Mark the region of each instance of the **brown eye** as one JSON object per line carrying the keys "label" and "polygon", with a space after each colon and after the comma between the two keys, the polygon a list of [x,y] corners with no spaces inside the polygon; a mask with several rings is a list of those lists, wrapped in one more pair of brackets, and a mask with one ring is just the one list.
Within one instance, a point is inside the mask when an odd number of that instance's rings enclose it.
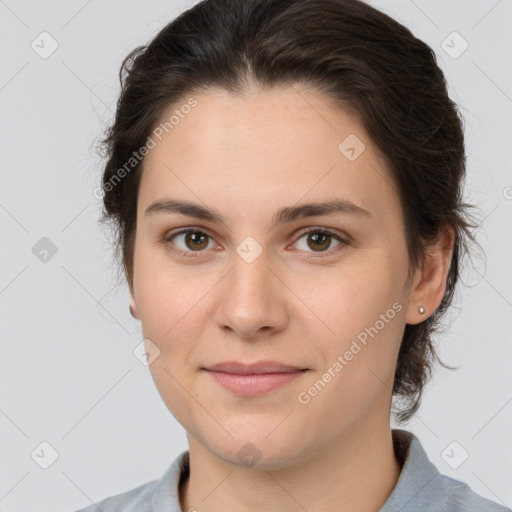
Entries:
{"label": "brown eye", "polygon": [[201,252],[208,247],[208,243],[211,241],[211,237],[205,232],[198,230],[189,230],[191,229],[178,232],[168,236],[165,238],[165,242],[175,247],[171,247],[172,250],[185,256],[194,256],[189,253],[197,252]]}
{"label": "brown eye", "polygon": [[185,237],[184,241],[187,247],[193,250],[200,250],[205,248],[209,244],[204,242],[209,238],[207,234],[197,231],[190,231],[185,233]]}
{"label": "brown eye", "polygon": [[[338,235],[328,230],[319,228],[313,228],[315,229],[310,229],[302,233],[298,240],[295,244],[299,250],[303,250],[307,252],[325,253],[329,253],[337,247],[349,244]],[[333,239],[337,242],[333,249],[332,245]],[[306,243],[301,243],[302,239],[306,239]]]}
{"label": "brown eye", "polygon": [[[195,229],[185,229],[169,235],[164,238],[164,241],[168,246],[171,251],[181,256],[192,258],[206,252],[205,249],[216,247],[212,237],[203,231]],[[328,255],[332,252],[339,246],[347,246],[349,243],[336,234],[326,229],[318,228],[315,228],[304,231],[295,244],[300,251],[318,253],[318,257],[324,255]],[[336,243],[333,249],[332,245],[333,239]],[[301,242],[306,238],[306,243]],[[210,241],[213,246],[208,246]]]}
{"label": "brown eye", "polygon": [[314,232],[308,234],[308,246],[315,250],[321,250],[328,249],[330,245],[331,241],[331,236],[320,232]]}

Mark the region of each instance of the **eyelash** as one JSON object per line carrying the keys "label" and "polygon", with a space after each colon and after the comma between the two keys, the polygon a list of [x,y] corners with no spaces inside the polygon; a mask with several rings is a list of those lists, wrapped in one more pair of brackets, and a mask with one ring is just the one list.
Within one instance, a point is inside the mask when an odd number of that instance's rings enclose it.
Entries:
{"label": "eyelash", "polygon": [[[313,259],[326,257],[331,255],[337,249],[350,245],[349,242],[327,228],[316,227],[314,228],[309,228],[299,234],[294,244],[306,235],[311,234],[322,234],[330,236],[340,243],[336,248],[325,251],[321,251],[315,255],[307,257]],[[175,248],[175,244],[170,240],[173,238],[181,234],[193,233],[205,235],[211,239],[214,239],[208,233],[200,229],[194,228],[187,228],[174,233],[172,233],[164,237],[163,242],[168,244],[170,241]],[[197,256],[194,254],[204,252],[204,250],[196,251],[184,251],[180,249],[176,249],[169,246],[169,249],[173,252],[185,258],[197,258],[202,256]]]}

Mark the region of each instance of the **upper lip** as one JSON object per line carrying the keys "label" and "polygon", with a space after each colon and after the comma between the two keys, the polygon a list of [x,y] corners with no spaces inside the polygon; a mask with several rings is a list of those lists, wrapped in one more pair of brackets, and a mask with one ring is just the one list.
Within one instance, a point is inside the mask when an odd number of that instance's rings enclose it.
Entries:
{"label": "upper lip", "polygon": [[288,373],[305,370],[306,369],[280,363],[275,361],[262,361],[250,364],[244,364],[234,361],[228,361],[204,368],[208,370],[243,375],[248,375],[272,373]]}

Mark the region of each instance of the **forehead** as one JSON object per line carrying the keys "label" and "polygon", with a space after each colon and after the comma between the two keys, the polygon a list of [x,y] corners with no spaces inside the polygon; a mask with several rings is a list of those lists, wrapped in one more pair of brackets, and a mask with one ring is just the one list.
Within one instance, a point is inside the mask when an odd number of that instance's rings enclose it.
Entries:
{"label": "forehead", "polygon": [[[245,214],[261,216],[267,208],[270,215],[278,206],[337,197],[347,199],[358,205],[379,215],[399,215],[398,199],[381,156],[372,143],[356,116],[338,107],[326,96],[295,87],[250,92],[238,97],[220,89],[194,95],[195,107],[180,110],[180,105],[187,105],[187,98],[171,107],[162,115],[159,136],[153,138],[156,144],[145,158],[139,194],[139,208],[144,208],[151,202],[167,195],[212,204],[218,209],[243,206]],[[174,123],[163,124],[173,116]]]}

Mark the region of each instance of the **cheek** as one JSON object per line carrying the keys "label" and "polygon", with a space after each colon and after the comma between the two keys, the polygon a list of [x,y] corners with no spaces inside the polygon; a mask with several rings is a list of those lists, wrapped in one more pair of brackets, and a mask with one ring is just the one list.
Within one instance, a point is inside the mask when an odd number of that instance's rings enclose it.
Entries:
{"label": "cheek", "polygon": [[[400,281],[389,266],[383,265],[374,266],[366,265],[361,271],[354,270],[330,286],[322,299],[318,296],[317,305],[322,312],[322,319],[334,333],[318,338],[323,345],[324,363],[326,368],[339,375],[343,375],[344,385],[357,395],[374,386],[392,385],[397,356],[404,329],[404,316],[405,309],[400,292]],[[340,393],[344,393],[346,388],[340,388]],[[388,268],[387,273],[382,270]]]}
{"label": "cheek", "polygon": [[376,301],[366,305],[367,309],[357,311],[349,309],[340,314],[337,325],[338,339],[330,345],[324,337],[322,350],[324,362],[323,368],[315,374],[302,390],[312,402],[303,409],[315,417],[323,418],[323,428],[339,429],[341,424],[347,426],[362,417],[367,417],[377,406],[387,407],[387,400],[382,396],[391,396],[399,346],[403,333],[401,306],[398,302],[391,304],[384,300],[380,302]]}
{"label": "cheek", "polygon": [[[397,293],[399,287],[393,274],[384,272],[385,266],[373,264],[360,264],[362,265],[340,270],[337,275],[322,283],[312,291],[315,293],[309,295],[312,305],[319,314],[318,315],[330,329],[332,336],[342,344],[355,337],[366,328],[372,326],[400,297]],[[393,311],[391,315],[395,316]]]}
{"label": "cheek", "polygon": [[161,353],[160,364],[165,363],[165,367],[174,374],[184,375],[197,364],[197,357],[193,357],[199,340],[204,338],[203,332],[211,316],[211,292],[218,280],[218,276],[205,272],[202,277],[174,269],[168,270],[164,267],[149,264],[145,266],[141,264],[137,273],[137,300],[144,338],[149,338],[159,349]]}
{"label": "cheek", "polygon": [[190,282],[188,285],[176,272],[172,273],[169,266],[162,262],[161,250],[140,245],[135,249],[134,274],[134,286],[137,304],[143,328],[149,337],[153,336],[162,340],[169,330],[173,328],[186,313],[186,306],[192,300]]}

